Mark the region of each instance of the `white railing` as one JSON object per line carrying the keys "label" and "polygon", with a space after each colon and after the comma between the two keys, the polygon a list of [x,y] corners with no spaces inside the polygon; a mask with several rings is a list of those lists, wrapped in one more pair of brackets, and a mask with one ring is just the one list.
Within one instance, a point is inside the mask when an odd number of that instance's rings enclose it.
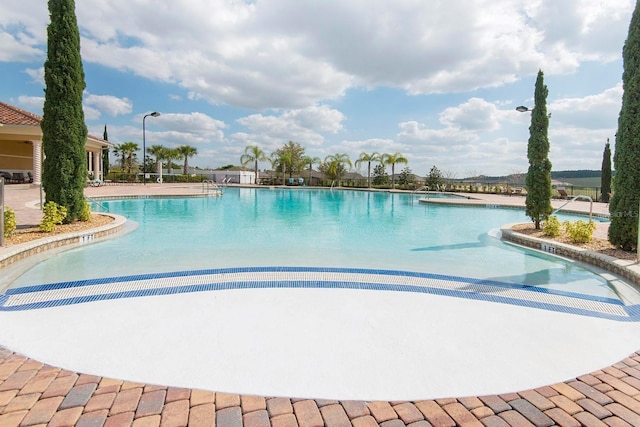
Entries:
{"label": "white railing", "polygon": [[551,215],[554,215],[563,208],[573,202],[579,199],[581,199],[588,200],[590,203],[589,222],[593,221],[592,220],[593,205],[593,201],[591,197],[583,195],[578,195],[569,200],[561,206],[553,211]]}

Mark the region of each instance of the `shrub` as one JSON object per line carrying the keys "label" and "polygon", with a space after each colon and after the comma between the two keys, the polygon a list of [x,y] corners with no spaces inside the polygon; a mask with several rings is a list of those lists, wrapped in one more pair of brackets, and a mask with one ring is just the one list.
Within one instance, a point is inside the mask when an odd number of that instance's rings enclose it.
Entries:
{"label": "shrub", "polygon": [[60,224],[63,222],[67,215],[67,209],[63,207],[52,201],[48,201],[44,206],[44,216],[40,225],[40,229],[47,232],[53,232],[55,229],[55,225]]}
{"label": "shrub", "polygon": [[81,221],[90,221],[91,219],[91,208],[89,203],[87,199],[85,199],[83,208],[80,214],[79,219]]}
{"label": "shrub", "polygon": [[591,241],[594,230],[595,231],[596,227],[595,223],[591,221],[587,222],[579,220],[573,223],[566,221],[564,223],[565,230],[570,240],[574,243],[586,243]]}
{"label": "shrub", "polygon": [[549,216],[544,223],[543,228],[543,232],[546,236],[555,237],[559,236],[561,233],[561,226],[560,222],[556,216]]}
{"label": "shrub", "polygon": [[11,208],[5,206],[4,215],[4,237],[11,237],[17,226],[16,218],[15,213]]}

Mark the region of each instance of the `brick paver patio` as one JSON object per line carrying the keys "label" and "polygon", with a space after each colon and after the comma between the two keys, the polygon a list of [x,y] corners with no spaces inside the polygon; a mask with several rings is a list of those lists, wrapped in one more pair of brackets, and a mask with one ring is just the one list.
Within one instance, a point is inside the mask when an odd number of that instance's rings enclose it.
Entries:
{"label": "brick paver patio", "polygon": [[[136,383],[73,372],[47,365],[0,346],[0,426],[206,426],[353,426],[357,427],[376,426],[392,427],[403,426],[423,427],[432,426],[610,426],[640,426],[640,353],[635,353],[615,365],[560,383],[535,389],[490,396],[463,397],[405,402],[311,400],[280,397],[248,396]],[[15,192],[13,196],[14,208],[23,220],[37,222],[38,213],[25,211],[23,203],[34,196]]]}
{"label": "brick paver patio", "polygon": [[136,383],[73,372],[44,364],[0,347],[0,427],[27,426],[220,426],[273,427],[349,426],[416,427],[439,426],[539,426],[640,426],[640,354],[636,353],[614,365],[564,382],[535,389],[490,396],[464,397],[405,402],[314,400],[240,395]]}

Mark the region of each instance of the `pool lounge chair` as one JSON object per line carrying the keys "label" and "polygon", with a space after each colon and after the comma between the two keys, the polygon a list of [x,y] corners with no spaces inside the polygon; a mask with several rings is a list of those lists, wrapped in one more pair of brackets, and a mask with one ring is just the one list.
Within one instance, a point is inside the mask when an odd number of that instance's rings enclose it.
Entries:
{"label": "pool lounge chair", "polygon": [[14,172],[12,175],[12,182],[19,183],[26,183],[27,181],[26,177],[25,177],[24,173],[20,172]]}
{"label": "pool lounge chair", "polygon": [[564,187],[558,187],[557,190],[559,194],[562,199],[567,199],[568,197],[568,195]]}

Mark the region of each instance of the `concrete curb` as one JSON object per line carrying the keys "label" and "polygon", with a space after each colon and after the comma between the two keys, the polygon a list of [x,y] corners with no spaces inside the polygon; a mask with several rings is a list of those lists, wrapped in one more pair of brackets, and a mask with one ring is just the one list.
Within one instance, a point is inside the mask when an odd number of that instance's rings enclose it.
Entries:
{"label": "concrete curb", "polygon": [[623,260],[566,244],[528,236],[517,232],[512,229],[515,224],[508,224],[501,227],[502,239],[519,245],[539,250],[554,255],[563,256],[596,266],[628,280],[632,282],[639,291],[640,289],[640,266],[637,261]]}
{"label": "concrete curb", "polygon": [[0,269],[8,267],[19,261],[40,253],[66,246],[77,244],[87,244],[101,238],[109,237],[124,231],[127,220],[124,216],[108,213],[100,213],[115,219],[111,223],[95,228],[73,233],[61,234],[16,245],[10,247],[0,248]]}

